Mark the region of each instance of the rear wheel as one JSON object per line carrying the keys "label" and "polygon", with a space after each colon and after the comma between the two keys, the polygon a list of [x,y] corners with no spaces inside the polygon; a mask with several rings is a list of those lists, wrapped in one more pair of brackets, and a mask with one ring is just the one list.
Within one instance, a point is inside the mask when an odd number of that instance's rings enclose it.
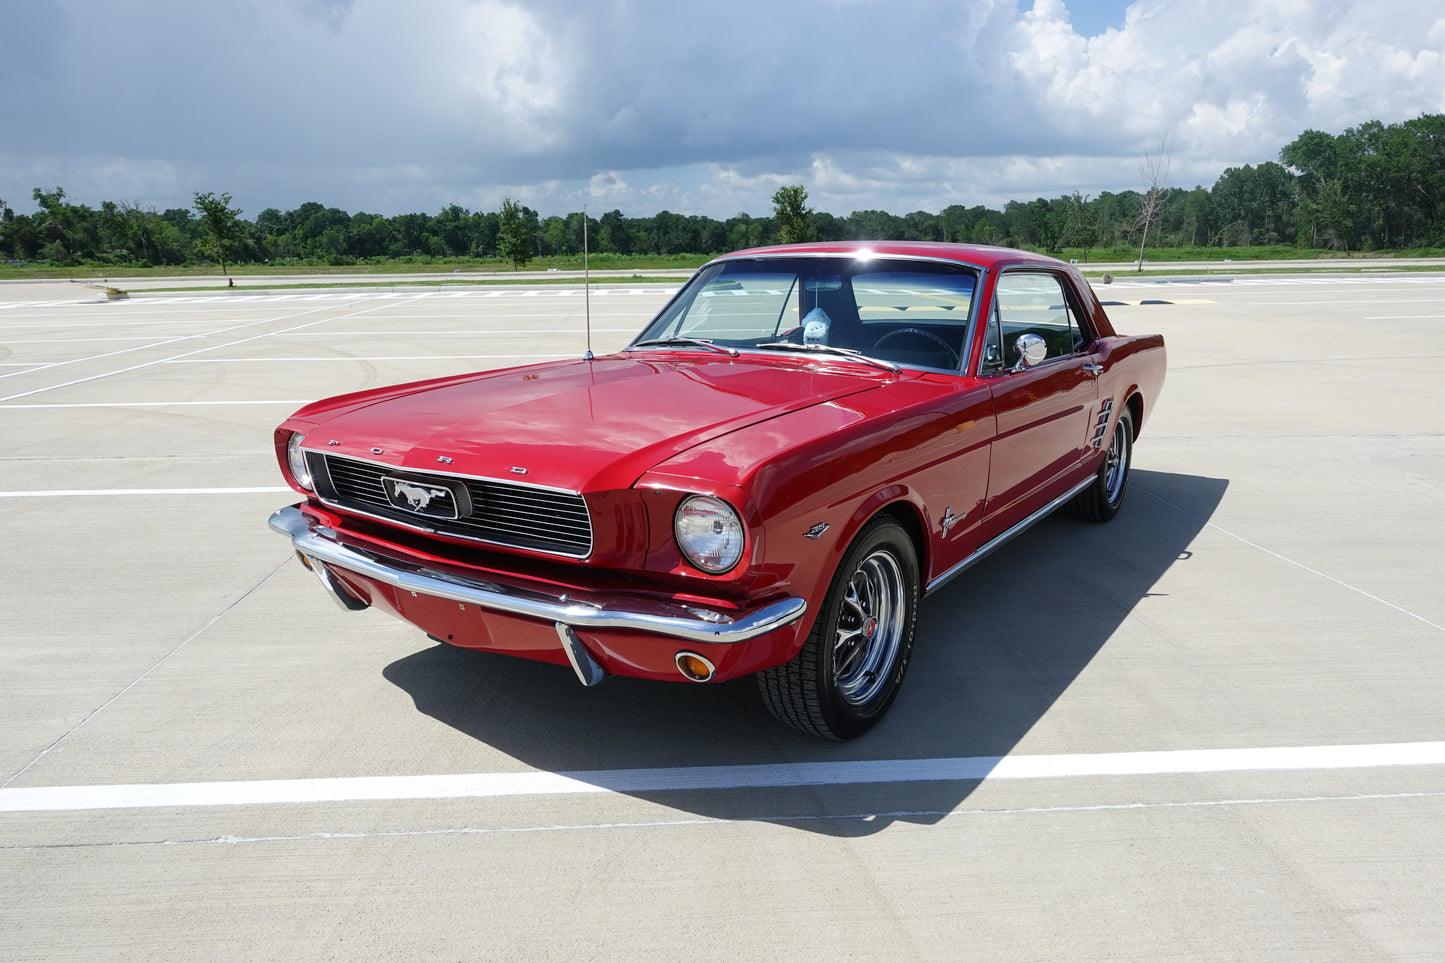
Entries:
{"label": "rear wheel", "polygon": [[1116,515],[1122,503],[1127,487],[1132,458],[1133,434],[1132,415],[1126,407],[1117,421],[1103,460],[1092,483],[1067,504],[1069,512],[1078,518],[1096,522],[1107,522]]}
{"label": "rear wheel", "polygon": [[803,647],[793,661],[757,674],[764,702],[778,719],[805,732],[833,739],[853,739],[869,730],[882,718],[900,687],[911,654],[920,592],[917,556],[909,536],[897,522],[886,518],[873,520],[853,542],[835,574],[823,606]]}

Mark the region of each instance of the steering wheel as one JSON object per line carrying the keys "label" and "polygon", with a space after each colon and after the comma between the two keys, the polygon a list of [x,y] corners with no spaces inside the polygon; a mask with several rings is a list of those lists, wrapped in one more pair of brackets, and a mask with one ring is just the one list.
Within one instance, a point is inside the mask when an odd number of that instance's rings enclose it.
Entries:
{"label": "steering wheel", "polygon": [[878,349],[891,339],[910,335],[918,337],[930,342],[947,353],[951,360],[949,367],[958,368],[960,361],[960,356],[946,341],[931,332],[919,328],[907,327],[909,328],[896,329],[885,334],[874,343],[873,349]]}

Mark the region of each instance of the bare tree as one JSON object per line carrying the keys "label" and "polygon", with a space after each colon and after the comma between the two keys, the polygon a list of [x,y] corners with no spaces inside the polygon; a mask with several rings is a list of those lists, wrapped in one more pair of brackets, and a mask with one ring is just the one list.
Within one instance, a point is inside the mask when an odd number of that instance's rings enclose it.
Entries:
{"label": "bare tree", "polygon": [[1156,221],[1161,211],[1163,195],[1167,187],[1172,157],[1172,152],[1168,143],[1168,135],[1163,135],[1153,150],[1146,150],[1139,168],[1140,176],[1146,187],[1140,214],[1135,225],[1143,228],[1137,271],[1142,274],[1144,251],[1150,226]]}

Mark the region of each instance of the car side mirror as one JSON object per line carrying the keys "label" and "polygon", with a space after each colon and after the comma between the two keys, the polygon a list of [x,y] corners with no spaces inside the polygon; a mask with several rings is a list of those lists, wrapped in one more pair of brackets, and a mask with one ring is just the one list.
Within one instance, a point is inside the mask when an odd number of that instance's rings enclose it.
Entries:
{"label": "car side mirror", "polygon": [[1047,344],[1041,336],[1035,334],[1027,333],[1020,336],[1014,343],[1014,350],[1017,360],[1013,370],[1020,371],[1038,364],[1044,360],[1047,354]]}

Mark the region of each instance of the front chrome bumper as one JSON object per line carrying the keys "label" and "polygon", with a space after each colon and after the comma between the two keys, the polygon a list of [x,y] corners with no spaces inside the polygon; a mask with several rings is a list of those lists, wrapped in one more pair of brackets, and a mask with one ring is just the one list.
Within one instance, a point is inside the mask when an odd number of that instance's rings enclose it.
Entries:
{"label": "front chrome bumper", "polygon": [[317,524],[294,505],[277,510],[269,519],[270,528],[291,538],[294,547],[338,603],[349,610],[367,607],[339,584],[327,568],[333,566],[405,591],[476,605],[484,609],[553,623],[581,679],[594,674],[577,665],[579,643],[572,629],[646,632],[691,642],[728,644],[747,641],[798,620],[806,610],[806,600],[796,597],[781,599],[739,617],[702,606],[633,597],[576,599],[478,578],[450,574],[339,543],[334,531]]}

